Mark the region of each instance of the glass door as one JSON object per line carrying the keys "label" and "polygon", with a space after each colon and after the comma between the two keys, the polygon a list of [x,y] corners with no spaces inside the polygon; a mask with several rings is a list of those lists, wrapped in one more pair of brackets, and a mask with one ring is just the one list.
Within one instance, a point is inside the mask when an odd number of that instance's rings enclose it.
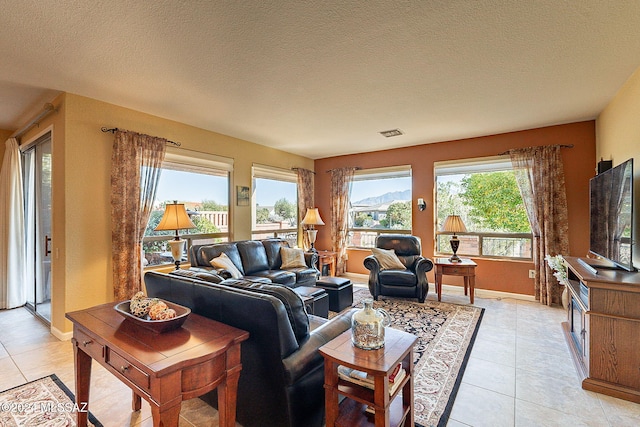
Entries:
{"label": "glass door", "polygon": [[26,283],[27,307],[39,316],[49,322],[51,321],[51,256],[52,244],[51,235],[51,169],[52,163],[51,134],[47,133],[23,152],[23,162],[25,209],[26,250],[27,278]]}

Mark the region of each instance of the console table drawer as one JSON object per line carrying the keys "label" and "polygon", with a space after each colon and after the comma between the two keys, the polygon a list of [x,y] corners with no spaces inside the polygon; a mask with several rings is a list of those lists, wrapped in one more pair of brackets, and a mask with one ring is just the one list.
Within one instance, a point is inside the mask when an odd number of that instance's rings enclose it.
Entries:
{"label": "console table drawer", "polygon": [[138,386],[145,389],[149,389],[150,385],[150,376],[133,365],[125,358],[120,355],[109,348],[108,350],[107,363],[132,382]]}
{"label": "console table drawer", "polygon": [[449,266],[442,266],[442,274],[449,275],[466,275],[470,273],[470,271],[469,267]]}
{"label": "console table drawer", "polygon": [[74,333],[74,337],[76,340],[80,349],[82,349],[85,353],[89,354],[92,358],[99,361],[104,360],[105,356],[105,347],[97,341],[92,337],[81,330],[75,330]]}

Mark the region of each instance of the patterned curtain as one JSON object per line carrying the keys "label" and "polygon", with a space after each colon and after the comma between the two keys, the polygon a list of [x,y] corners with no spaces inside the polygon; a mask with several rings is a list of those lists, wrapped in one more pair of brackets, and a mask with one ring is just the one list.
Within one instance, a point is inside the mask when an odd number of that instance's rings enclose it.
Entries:
{"label": "patterned curtain", "polygon": [[[298,168],[297,171],[297,181],[298,203],[298,216],[301,222],[304,217],[308,208],[314,208],[314,172],[308,169]],[[297,239],[302,242],[302,248],[306,251],[310,249],[310,244],[307,233],[299,232],[299,235],[302,235],[302,239]],[[299,231],[303,231],[303,227],[299,225]]]}
{"label": "patterned curtain", "polygon": [[142,266],[141,257],[142,241],[154,200],[167,140],[127,131],[116,131],[113,146],[111,178],[112,251],[114,297],[116,301],[130,299],[134,294],[142,289]]}
{"label": "patterned curtain", "polygon": [[354,173],[356,168],[351,167],[331,170],[331,228],[332,250],[337,253],[336,268],[336,275],[338,276],[345,273],[347,256],[346,250],[348,234],[349,194]]}
{"label": "patterned curtain", "polygon": [[535,297],[542,304],[551,305],[561,303],[561,297],[562,289],[557,280],[553,275],[553,271],[544,260],[546,255],[554,256],[560,254],[568,255],[569,250],[568,237],[568,220],[564,173],[560,150],[560,146],[544,146],[510,150],[509,154],[516,174],[516,178],[527,212],[534,238],[533,257],[536,272],[535,285]]}

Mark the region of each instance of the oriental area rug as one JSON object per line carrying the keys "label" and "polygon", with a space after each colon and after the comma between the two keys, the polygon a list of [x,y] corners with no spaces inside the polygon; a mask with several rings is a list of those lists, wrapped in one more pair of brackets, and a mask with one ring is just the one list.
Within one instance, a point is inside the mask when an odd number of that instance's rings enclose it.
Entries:
{"label": "oriental area rug", "polygon": [[[410,333],[418,337],[414,350],[414,402],[416,426],[433,427],[442,427],[446,426],[485,309],[467,305],[461,305],[428,300],[421,304],[414,300],[380,296],[378,301],[374,301],[374,308],[383,308],[393,318],[391,327]],[[354,287],[354,300],[353,307],[362,307],[362,299],[372,298],[367,288]]]}
{"label": "oriental area rug", "polygon": [[[5,427],[69,427],[76,426],[76,414],[78,410],[85,410],[76,404],[73,394],[56,375],[51,375],[13,388],[0,393],[0,426]],[[102,427],[101,423],[89,412],[89,426]]]}

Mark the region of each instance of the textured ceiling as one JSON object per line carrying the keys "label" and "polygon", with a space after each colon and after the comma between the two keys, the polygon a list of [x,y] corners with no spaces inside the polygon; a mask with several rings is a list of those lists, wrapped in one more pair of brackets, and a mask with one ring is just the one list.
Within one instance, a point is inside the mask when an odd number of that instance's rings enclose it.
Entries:
{"label": "textured ceiling", "polygon": [[[83,95],[313,158],[376,150],[510,131],[595,118],[640,64],[640,2],[636,0],[539,0],[534,2],[505,0],[355,1],[290,2],[280,1],[68,1],[58,5],[40,0],[5,0],[0,15],[0,128],[14,129],[59,91]],[[377,132],[398,127],[406,134],[386,140]]]}

